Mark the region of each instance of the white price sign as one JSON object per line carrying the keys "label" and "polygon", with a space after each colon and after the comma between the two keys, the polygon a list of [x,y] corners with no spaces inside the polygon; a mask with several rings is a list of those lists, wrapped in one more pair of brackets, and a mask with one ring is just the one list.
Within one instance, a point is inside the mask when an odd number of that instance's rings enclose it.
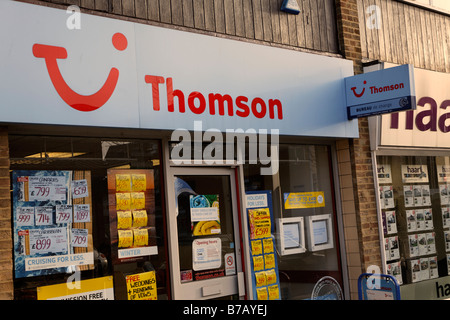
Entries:
{"label": "white price sign", "polygon": [[72,247],[86,247],[87,249],[88,243],[88,229],[72,229],[72,234],[71,241]]}
{"label": "white price sign", "polygon": [[89,196],[88,189],[88,184],[86,179],[82,179],[84,180],[76,180],[72,181],[72,195],[73,199],[87,197]]}
{"label": "white price sign", "polygon": [[18,208],[17,209],[16,218],[16,222],[17,226],[34,226],[35,220],[35,208],[33,207],[20,207]]}
{"label": "white price sign", "polygon": [[35,210],[35,222],[36,226],[43,226],[52,225],[53,223],[53,207],[44,206],[42,207],[36,207]]}
{"label": "white price sign", "polygon": [[67,252],[67,228],[46,228],[44,229],[39,229],[29,230],[30,247],[30,255],[38,254],[57,253],[62,253]]}
{"label": "white price sign", "polygon": [[29,176],[29,201],[44,201],[48,200],[55,201],[65,201],[67,197],[66,178],[63,176]]}
{"label": "white price sign", "polygon": [[72,223],[72,205],[57,205],[56,208],[56,224],[67,223]]}
{"label": "white price sign", "polygon": [[74,223],[79,223],[90,222],[90,205],[88,204],[76,204],[78,205],[74,205],[74,218],[73,216]]}

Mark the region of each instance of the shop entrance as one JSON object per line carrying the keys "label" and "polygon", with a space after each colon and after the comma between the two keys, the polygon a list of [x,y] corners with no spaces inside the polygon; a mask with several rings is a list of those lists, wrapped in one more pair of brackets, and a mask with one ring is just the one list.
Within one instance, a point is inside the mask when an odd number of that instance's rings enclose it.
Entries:
{"label": "shop entrance", "polygon": [[237,186],[235,176],[235,169],[227,168],[198,167],[192,168],[171,167],[168,187],[170,246],[171,253],[172,299],[236,299],[245,294],[242,269],[237,192]]}

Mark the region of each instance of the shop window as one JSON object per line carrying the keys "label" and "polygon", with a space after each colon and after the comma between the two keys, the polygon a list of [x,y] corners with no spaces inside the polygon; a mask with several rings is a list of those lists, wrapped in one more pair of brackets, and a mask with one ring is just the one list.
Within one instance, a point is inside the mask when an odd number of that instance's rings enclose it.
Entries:
{"label": "shop window", "polygon": [[449,181],[450,157],[402,156],[377,156],[377,166],[379,190],[379,206],[383,223],[384,243],[387,273],[395,276],[400,285],[416,283],[449,275],[450,247],[450,214]]}
{"label": "shop window", "polygon": [[[317,283],[325,277],[331,277],[340,286],[337,291],[342,290],[342,280],[337,233],[335,202],[331,163],[331,151],[329,146],[323,145],[286,145],[282,144],[279,148],[279,171],[274,175],[260,175],[260,166],[250,165],[245,165],[245,188],[247,193],[270,192],[272,200],[268,205],[273,215],[274,231],[274,238],[276,243],[281,299],[289,300],[319,298],[317,299],[335,298],[321,295],[313,297],[313,293]],[[339,293],[332,290],[334,295]]]}
{"label": "shop window", "polygon": [[[169,298],[164,216],[163,211],[160,141],[65,137],[49,137],[9,135],[12,194],[12,205],[14,244],[14,299],[69,298],[73,299],[104,298],[103,294],[108,294],[110,298],[127,300],[143,298],[162,299]],[[77,280],[82,288],[84,283],[96,284],[104,282],[112,285],[107,292],[89,297],[82,289],[73,294],[60,288],[77,288]],[[130,282],[137,290],[129,289]],[[152,284],[141,288],[141,284]]]}

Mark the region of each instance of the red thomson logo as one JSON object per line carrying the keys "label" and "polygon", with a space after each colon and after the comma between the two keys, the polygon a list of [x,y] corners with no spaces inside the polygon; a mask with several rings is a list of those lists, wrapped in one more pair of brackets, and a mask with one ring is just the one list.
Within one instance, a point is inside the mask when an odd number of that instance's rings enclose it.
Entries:
{"label": "red thomson logo", "polygon": [[[68,56],[66,49],[62,47],[53,46],[41,44],[34,44],[32,50],[34,56],[38,58],[44,58],[46,64],[47,70],[53,85],[61,98],[71,107],[79,111],[87,112],[96,110],[104,105],[112,95],[116,87],[119,75],[119,69],[112,67],[106,80],[102,87],[96,92],[90,95],[81,95],[71,89],[62,76],[58,66],[57,59],[66,59]],[[120,33],[113,34],[112,41],[113,45],[117,50],[122,51],[126,49],[128,44],[126,37]]]}
{"label": "red thomson logo", "polygon": [[[356,87],[352,87],[351,90],[352,90],[354,95],[358,98],[362,97],[364,95],[365,91],[365,86],[363,89],[361,92],[362,93],[357,94],[359,93],[356,93],[356,89],[357,89]],[[365,81],[362,83],[366,84],[367,82]]]}
{"label": "red thomson logo", "polygon": [[[392,91],[403,89],[405,88],[404,83],[397,83],[399,84],[395,84],[383,86],[376,87],[378,86],[371,86],[369,87],[370,91],[370,94],[377,94]],[[365,86],[360,93],[356,93],[357,87],[353,87],[351,88],[350,88],[355,96],[355,97],[359,98],[363,96],[365,92],[366,88]],[[366,85],[368,81],[364,81],[363,84]]]}
{"label": "red thomson logo", "polygon": [[[171,77],[165,78],[161,76],[151,75],[145,75],[145,82],[151,85],[153,108],[154,111],[160,111],[160,85],[166,83],[167,109],[170,112],[174,112],[178,109],[179,113],[184,113],[188,109],[195,114],[209,113],[211,115],[215,115],[217,110],[219,115],[224,116],[226,112],[228,116],[248,117],[251,115],[260,119],[268,116],[271,119],[283,119],[282,102],[277,99],[270,99],[266,101],[259,97],[255,97],[251,99],[245,96],[241,95],[234,98],[227,94],[211,93],[205,95],[198,91],[194,91],[187,95],[181,90],[173,88],[173,80]],[[77,110],[85,112],[97,110],[101,107],[110,99],[117,85],[119,74],[119,69],[112,67],[108,76],[102,87],[96,92],[90,95],[82,95],[71,89],[64,79],[59,69],[57,59],[66,59],[68,56],[66,49],[62,47],[39,44],[34,44],[32,50],[34,56],[38,58],[44,58],[49,76],[58,94],[68,105]],[[112,38],[112,43],[117,50],[122,51],[126,49],[128,45],[127,37],[120,33],[115,33]],[[176,108],[175,97],[177,101],[178,108]]]}

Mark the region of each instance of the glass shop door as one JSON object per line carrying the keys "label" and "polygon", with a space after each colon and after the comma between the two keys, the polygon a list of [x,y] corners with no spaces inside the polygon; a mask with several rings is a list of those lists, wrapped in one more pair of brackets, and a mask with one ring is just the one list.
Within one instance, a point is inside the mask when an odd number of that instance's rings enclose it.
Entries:
{"label": "glass shop door", "polygon": [[238,299],[245,294],[241,257],[240,233],[235,169],[227,168],[202,167],[176,168],[172,167],[169,183],[173,189],[169,188],[169,230],[173,299]]}

